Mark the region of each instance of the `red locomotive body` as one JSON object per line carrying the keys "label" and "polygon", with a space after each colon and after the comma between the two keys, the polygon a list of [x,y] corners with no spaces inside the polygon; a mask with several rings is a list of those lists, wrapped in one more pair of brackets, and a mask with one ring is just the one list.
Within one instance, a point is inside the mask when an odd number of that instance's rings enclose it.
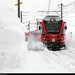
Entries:
{"label": "red locomotive body", "polygon": [[66,22],[65,22],[62,20],[61,19],[59,16],[56,16],[52,15],[54,16],[50,15],[52,16],[49,15],[45,17],[40,23],[39,27],[38,28],[40,32],[41,33],[34,33],[36,34],[32,33],[34,32],[26,33],[26,38],[30,35],[28,34],[33,34],[35,37],[37,35],[38,38],[40,34],[40,39],[42,43],[46,45],[49,50],[51,50],[49,49],[56,50],[54,49],[61,50],[59,49],[63,47],[66,48],[65,41],[65,30],[67,29]]}

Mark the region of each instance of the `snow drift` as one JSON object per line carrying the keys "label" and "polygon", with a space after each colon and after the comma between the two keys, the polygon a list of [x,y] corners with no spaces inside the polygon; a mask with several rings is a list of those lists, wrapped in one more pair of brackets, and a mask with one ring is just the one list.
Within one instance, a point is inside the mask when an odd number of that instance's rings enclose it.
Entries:
{"label": "snow drift", "polygon": [[21,66],[21,62],[23,59],[23,57],[25,57],[27,53],[27,43],[25,41],[25,37],[23,27],[19,19],[15,16],[14,11],[10,8],[5,8],[1,10],[0,11],[0,72],[4,69],[11,69],[12,72],[12,69],[20,68]]}
{"label": "snow drift", "polygon": [[7,7],[0,10],[0,20],[3,24],[4,22],[3,27],[5,27],[13,25],[18,26],[24,30],[25,29],[24,25],[20,22],[20,20],[17,16],[13,8]]}
{"label": "snow drift", "polygon": [[69,26],[68,24],[68,28],[66,34],[66,41],[67,47],[75,48],[75,26],[71,25],[73,26]]}

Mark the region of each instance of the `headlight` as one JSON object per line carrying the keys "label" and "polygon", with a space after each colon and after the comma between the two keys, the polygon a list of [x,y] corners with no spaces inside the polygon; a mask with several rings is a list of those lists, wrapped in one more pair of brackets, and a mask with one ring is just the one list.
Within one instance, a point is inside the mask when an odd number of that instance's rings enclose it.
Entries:
{"label": "headlight", "polygon": [[63,40],[65,38],[60,38]]}
{"label": "headlight", "polygon": [[52,42],[55,42],[55,40],[56,39],[52,38]]}
{"label": "headlight", "polygon": [[44,40],[46,39],[44,38],[43,38]]}

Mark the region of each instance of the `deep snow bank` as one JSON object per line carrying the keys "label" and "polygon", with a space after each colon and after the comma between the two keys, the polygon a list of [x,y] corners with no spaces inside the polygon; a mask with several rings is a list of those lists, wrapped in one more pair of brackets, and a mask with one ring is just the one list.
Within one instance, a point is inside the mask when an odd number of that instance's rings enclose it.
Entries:
{"label": "deep snow bank", "polygon": [[14,69],[22,67],[22,64],[21,63],[23,59],[27,54],[27,43],[25,42],[25,38],[24,31],[22,25],[19,20],[17,17],[16,19],[16,17],[13,13],[12,9],[11,8],[11,13],[9,9],[4,9],[0,11],[0,72],[4,72],[3,68],[4,69],[6,70],[4,71],[9,70],[7,71]]}
{"label": "deep snow bank", "polygon": [[68,47],[70,47],[75,48],[75,26],[73,25],[69,26],[69,24],[66,32],[66,43]]}
{"label": "deep snow bank", "polygon": [[10,25],[20,26],[24,31],[25,27],[20,21],[20,20],[15,13],[14,9],[9,7],[7,7],[0,10],[0,21],[4,23],[3,26],[3,27],[12,26]]}
{"label": "deep snow bank", "polygon": [[5,28],[4,29],[0,35],[0,49],[4,49],[2,48],[7,49],[13,49],[15,47],[19,47],[21,45],[25,38],[23,30],[18,26],[7,26],[9,27]]}

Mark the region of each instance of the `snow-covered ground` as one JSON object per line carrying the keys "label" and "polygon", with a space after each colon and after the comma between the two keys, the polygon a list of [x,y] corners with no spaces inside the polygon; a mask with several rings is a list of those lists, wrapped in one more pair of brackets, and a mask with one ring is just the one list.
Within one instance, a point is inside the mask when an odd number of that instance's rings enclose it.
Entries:
{"label": "snow-covered ground", "polygon": [[[20,19],[17,18],[13,10],[14,9],[9,8],[5,8],[1,10],[0,11],[0,73],[8,73],[6,72],[11,73],[75,73],[75,49],[74,51],[75,47],[75,26],[73,25],[68,25],[68,22],[67,24],[68,30],[67,28],[66,35],[66,40],[67,48],[66,50],[56,51],[50,51],[45,47],[43,47],[43,50],[40,50],[40,45],[42,48],[42,44],[39,42],[34,43],[36,44],[31,44],[32,47],[38,47],[38,50],[32,51],[28,51],[27,45],[28,46],[27,42],[25,42],[25,37],[24,32],[26,31],[24,27],[24,24],[20,23]],[[66,21],[69,22],[69,20]]]}

